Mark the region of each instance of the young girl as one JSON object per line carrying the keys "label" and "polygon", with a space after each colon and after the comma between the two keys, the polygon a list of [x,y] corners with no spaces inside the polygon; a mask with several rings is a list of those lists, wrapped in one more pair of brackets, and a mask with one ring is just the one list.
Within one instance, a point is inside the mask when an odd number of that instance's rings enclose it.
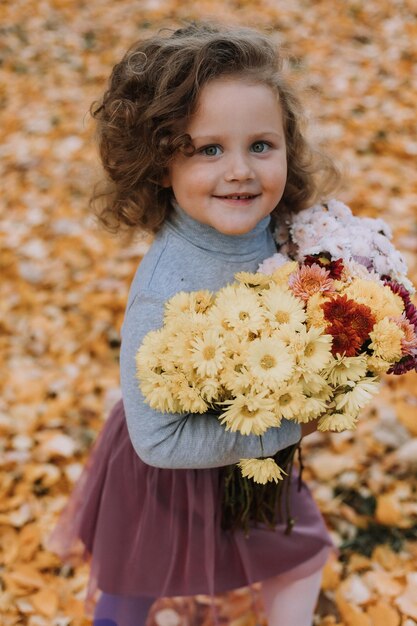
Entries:
{"label": "young girl", "polygon": [[[217,290],[231,281],[237,271],[255,271],[261,261],[276,252],[270,226],[283,208],[298,211],[328,192],[337,175],[331,164],[311,150],[302,133],[300,103],[284,74],[282,61],[268,38],[252,30],[197,24],[138,42],[114,68],[104,97],[93,113],[98,123],[101,157],[111,185],[100,219],[112,230],[124,226],[156,232],[154,242],[138,268],[130,290],[122,332],[121,365],[122,400],[115,406],[96,444],[86,470],[50,542],[66,558],[77,539],[91,558],[90,600],[97,588],[101,593],[94,612],[94,625],[144,626],[150,606],[160,596],[212,595],[260,582],[269,626],[311,626],[322,570],[332,544],[319,511],[305,485],[297,491],[295,477],[291,486],[291,509],[296,522],[291,534],[285,534],[285,524],[278,524],[274,530],[257,525],[248,534],[221,528],[222,467],[259,454],[259,437],[227,432],[214,415],[160,414],[143,402],[135,370],[135,355],[146,333],[162,325],[164,303],[178,291]],[[281,427],[271,429],[262,437],[265,456],[294,444],[315,428],[283,420]]]}

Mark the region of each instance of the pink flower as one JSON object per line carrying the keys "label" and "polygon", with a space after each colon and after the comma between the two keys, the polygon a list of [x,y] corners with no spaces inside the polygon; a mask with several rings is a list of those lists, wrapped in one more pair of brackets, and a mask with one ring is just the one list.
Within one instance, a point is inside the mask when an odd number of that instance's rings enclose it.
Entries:
{"label": "pink flower", "polygon": [[294,295],[306,301],[315,293],[320,292],[324,294],[335,293],[334,282],[330,277],[329,272],[315,263],[310,266],[303,265],[294,273],[289,277],[289,285]]}
{"label": "pink flower", "polygon": [[404,316],[390,319],[404,332],[404,337],[401,342],[402,351],[403,355],[417,355],[417,336],[413,324]]}

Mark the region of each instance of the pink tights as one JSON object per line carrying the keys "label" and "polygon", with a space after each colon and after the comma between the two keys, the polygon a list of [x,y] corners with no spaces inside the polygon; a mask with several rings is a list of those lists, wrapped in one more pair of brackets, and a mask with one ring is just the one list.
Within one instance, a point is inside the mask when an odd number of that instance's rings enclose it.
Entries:
{"label": "pink tights", "polygon": [[282,575],[267,580],[262,583],[262,595],[266,614],[268,622],[268,626],[312,626],[314,610],[316,605],[320,589],[322,573],[322,568],[309,576],[301,579],[291,580]]}
{"label": "pink tights", "polygon": [[[269,579],[262,583],[262,595],[269,626],[312,626],[313,614],[319,593],[322,573],[321,569],[307,577],[296,580],[284,575]],[[131,598],[103,593],[96,607],[93,626],[145,626],[148,612],[155,599],[143,597]]]}

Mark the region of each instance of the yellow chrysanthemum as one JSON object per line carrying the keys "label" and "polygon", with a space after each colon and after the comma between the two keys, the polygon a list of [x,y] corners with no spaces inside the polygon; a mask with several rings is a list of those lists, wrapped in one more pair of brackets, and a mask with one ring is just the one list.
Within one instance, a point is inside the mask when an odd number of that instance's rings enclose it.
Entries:
{"label": "yellow chrysanthemum", "polygon": [[352,357],[348,357],[340,355],[336,355],[330,363],[325,369],[325,374],[331,384],[335,386],[340,385],[344,385],[350,381],[357,381],[364,377],[367,371],[367,360],[365,356]]}
{"label": "yellow chrysanthemum", "polygon": [[164,374],[149,373],[147,376],[143,376],[140,380],[140,387],[144,397],[151,408],[164,413],[171,413],[182,412],[183,410],[180,403],[175,394],[172,390],[170,382],[170,377]]}
{"label": "yellow chrysanthemum", "polygon": [[285,324],[289,324],[293,326],[299,325],[305,323],[306,315],[302,301],[293,296],[290,292],[280,287],[274,285],[269,289],[264,291],[261,296],[263,306],[266,311],[267,318],[272,328],[278,328]]}
{"label": "yellow chrysanthemum", "polygon": [[196,369],[199,376],[204,377],[211,377],[216,376],[222,366],[224,359],[225,349],[222,338],[215,330],[208,330],[203,332],[201,336],[195,337],[191,342],[191,354],[190,359]]}
{"label": "yellow chrysanthemum", "polygon": [[168,348],[167,334],[163,328],[159,330],[151,331],[144,337],[142,344],[137,352],[135,357],[138,376],[145,376],[150,371],[154,371],[162,367],[163,360]]}
{"label": "yellow chrysanthemum", "polygon": [[212,324],[226,330],[232,330],[240,336],[245,336],[251,332],[256,333],[263,327],[265,316],[256,292],[243,285],[230,285],[220,290],[216,297],[215,303],[211,309],[209,315]]}
{"label": "yellow chrysanthemum", "polygon": [[357,423],[357,417],[348,414],[342,413],[331,413],[324,416],[319,420],[317,429],[322,432],[331,431],[336,432],[340,432],[348,430],[355,430]]}
{"label": "yellow chrysanthemum", "polygon": [[287,474],[276,464],[273,458],[268,458],[264,459],[242,459],[238,464],[244,477],[253,479],[255,483],[264,484],[273,481],[276,483],[284,478],[282,477]]}
{"label": "yellow chrysanthemum", "polygon": [[331,389],[327,382],[326,376],[307,370],[303,369],[300,374],[300,384],[302,385],[303,393],[309,396],[316,395],[323,393],[329,398],[331,394]]}
{"label": "yellow chrysanthemum", "polygon": [[164,322],[166,323],[176,319],[183,313],[197,313],[204,314],[213,303],[213,294],[207,290],[199,290],[201,291],[189,292],[179,292],[169,299],[165,305],[164,316]]}
{"label": "yellow chrysanthemum", "polygon": [[377,321],[381,321],[384,317],[400,317],[404,309],[404,304],[402,298],[398,295],[393,293],[390,287],[382,285],[380,283],[358,278],[353,281],[344,291],[347,296],[358,303],[367,305],[371,310]]}
{"label": "yellow chrysanthemum", "polygon": [[276,416],[274,412],[274,404],[271,399],[263,394],[249,393],[243,394],[239,394],[234,398],[223,403],[229,407],[223,412],[219,418],[222,424],[226,425],[226,430],[233,432],[239,432],[243,435],[251,435],[249,434],[261,435],[270,427],[280,425],[280,421]]}
{"label": "yellow chrysanthemum", "polygon": [[364,407],[379,390],[379,382],[374,378],[368,377],[356,382],[349,383],[346,387],[351,388],[343,393],[335,395],[335,406],[337,411],[342,411],[348,414],[355,415]]}
{"label": "yellow chrysanthemum", "polygon": [[281,384],[289,379],[293,371],[295,362],[294,357],[286,345],[281,340],[270,337],[263,337],[252,341],[248,346],[247,355],[247,362],[248,370],[255,380],[268,386],[272,389],[276,389]]}
{"label": "yellow chrysanthemum", "polygon": [[203,400],[210,403],[216,402],[219,400],[220,386],[221,386],[218,378],[205,378],[199,385],[200,393]]}
{"label": "yellow chrysanthemum", "polygon": [[245,359],[240,355],[234,355],[232,358],[226,359],[224,366],[219,376],[222,385],[223,385],[235,395],[242,393],[251,386],[253,379],[248,370],[245,364]]}
{"label": "yellow chrysanthemum", "polygon": [[312,326],[319,328],[324,328],[327,326],[327,322],[324,317],[324,313],[321,305],[330,299],[321,293],[317,292],[310,297],[307,302],[306,312],[307,318],[307,327],[309,328]]}
{"label": "yellow chrysanthemum", "polygon": [[374,356],[367,356],[367,369],[374,374],[379,375],[385,374],[391,366],[393,364],[380,357]]}
{"label": "yellow chrysanthemum", "polygon": [[297,351],[297,362],[301,367],[313,372],[319,372],[328,364],[332,357],[331,349],[332,345],[332,336],[324,334],[322,329],[313,327],[308,330],[304,327],[300,330],[299,337],[299,341],[302,342],[302,350]]}
{"label": "yellow chrysanthemum", "polygon": [[271,277],[267,275],[260,273],[240,272],[235,274],[235,279],[239,282],[245,285],[250,288],[263,288],[267,286],[271,281]]}
{"label": "yellow chrysanthemum", "polygon": [[176,395],[184,411],[187,412],[201,414],[207,412],[208,408],[208,405],[201,396],[201,393],[196,386],[185,381],[184,384],[179,386]]}
{"label": "yellow chrysanthemum", "polygon": [[302,410],[305,401],[305,397],[302,391],[302,386],[299,384],[294,384],[281,387],[270,395],[274,402],[276,415],[280,418],[291,419],[297,415]]}
{"label": "yellow chrysanthemum", "polygon": [[319,397],[315,396],[306,397],[302,411],[294,419],[299,423],[306,423],[312,420],[321,416],[325,412],[328,407],[327,401]]}
{"label": "yellow chrysanthemum", "polygon": [[288,280],[290,276],[293,272],[297,271],[299,267],[298,263],[295,261],[289,261],[274,271],[270,278],[277,285],[282,286],[289,289],[288,284]]}
{"label": "yellow chrysanthemum", "polygon": [[404,333],[395,322],[385,318],[375,324],[372,331],[369,335],[372,341],[369,347],[374,351],[374,355],[387,361],[394,362],[400,360],[402,353],[402,348],[401,341],[404,337]]}

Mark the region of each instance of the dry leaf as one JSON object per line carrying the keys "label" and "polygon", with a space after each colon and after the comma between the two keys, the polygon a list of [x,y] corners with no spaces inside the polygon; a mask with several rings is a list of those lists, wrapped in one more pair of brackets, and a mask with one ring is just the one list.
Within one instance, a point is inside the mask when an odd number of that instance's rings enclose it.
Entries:
{"label": "dry leaf", "polygon": [[395,603],[402,613],[414,619],[417,619],[417,573],[413,572],[408,574],[407,577],[406,587],[404,591],[401,595],[396,598]]}
{"label": "dry leaf", "polygon": [[381,600],[374,605],[369,606],[367,609],[367,615],[370,617],[372,626],[400,626],[401,622],[400,616],[397,610],[387,603]]}
{"label": "dry leaf", "polygon": [[52,589],[45,588],[40,590],[40,591],[33,595],[29,596],[30,601],[35,609],[43,616],[51,618],[56,615],[58,608],[59,601],[58,594]]}

